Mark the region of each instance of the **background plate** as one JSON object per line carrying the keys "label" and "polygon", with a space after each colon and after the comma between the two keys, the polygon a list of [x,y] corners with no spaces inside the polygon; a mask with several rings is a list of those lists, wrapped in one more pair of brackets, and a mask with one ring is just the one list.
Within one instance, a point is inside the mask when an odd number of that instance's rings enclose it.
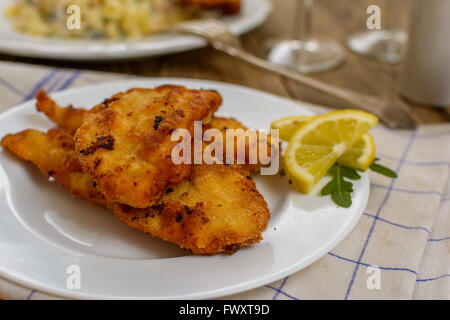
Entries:
{"label": "background plate", "polygon": [[[271,220],[261,243],[241,249],[235,255],[194,256],[169,243],[156,239],[122,224],[104,208],[81,199],[72,198],[69,193],[54,183],[48,182],[37,168],[18,159],[4,149],[0,153],[0,257],[0,275],[17,283],[59,296],[79,298],[193,299],[200,298],[213,298],[248,290],[274,281],[291,274],[311,264],[336,246],[354,228],[366,205],[369,193],[369,178],[365,172],[362,179],[354,182],[353,205],[350,209],[339,208],[327,197],[321,197],[316,194],[329,178],[325,178],[311,195],[303,195],[291,190],[286,178],[278,175],[256,177],[257,186],[267,201],[271,212]],[[237,118],[247,126],[260,129],[268,129],[272,120],[290,115],[311,114],[302,104],[251,89],[217,82],[183,79],[145,79],[107,83],[64,91],[53,95],[60,104],[91,107],[114,93],[134,87],[152,87],[166,83],[181,84],[191,88],[208,88],[217,90],[223,95],[224,103],[217,114]],[[53,125],[46,117],[36,112],[34,99],[11,109],[0,116],[0,136],[28,128],[47,130]],[[71,264],[81,267],[81,290],[71,290],[66,287],[67,269]]]}
{"label": "background plate", "polygon": [[[0,0],[0,51],[5,53],[29,57],[64,60],[110,60],[127,59],[160,55],[185,51],[205,46],[206,42],[199,38],[188,36],[181,36],[165,34],[147,37],[138,40],[118,41],[114,42],[103,40],[50,39],[25,35],[14,30],[10,20],[4,16],[4,7],[15,0]],[[271,0],[243,0],[242,12],[234,16],[224,17],[220,20],[226,22],[233,33],[240,35],[258,26],[264,22],[272,8]]]}

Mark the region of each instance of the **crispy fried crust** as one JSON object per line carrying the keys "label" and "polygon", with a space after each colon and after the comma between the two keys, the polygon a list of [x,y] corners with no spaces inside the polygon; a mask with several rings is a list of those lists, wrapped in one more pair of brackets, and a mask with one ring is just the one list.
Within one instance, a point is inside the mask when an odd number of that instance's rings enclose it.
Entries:
{"label": "crispy fried crust", "polygon": [[162,198],[160,203],[146,209],[137,209],[115,203],[107,205],[119,219],[128,225],[166,240],[176,243],[182,247],[190,250],[196,254],[205,254],[209,255],[222,252],[232,253],[243,246],[258,242],[262,239],[261,233],[266,229],[270,214],[265,201],[261,194],[257,191],[254,181],[228,166],[220,165],[194,165],[191,178],[175,186]]}
{"label": "crispy fried crust", "polygon": [[220,95],[213,91],[191,90],[178,86],[163,86],[155,89],[132,89],[124,93],[116,94],[88,112],[75,136],[75,147],[82,167],[98,184],[99,189],[104,193],[105,197],[113,201],[139,208],[144,208],[155,204],[169,185],[179,183],[190,174],[191,165],[186,164],[175,165],[171,158],[172,149],[178,142],[170,140],[172,132],[177,129],[187,129],[192,136],[194,121],[209,117],[215,112],[222,102]]}
{"label": "crispy fried crust", "polygon": [[81,125],[87,110],[83,109],[74,109],[71,105],[66,107],[61,107],[53,100],[49,97],[45,91],[39,90],[36,95],[36,99],[37,101],[36,106],[37,110],[46,114],[50,120],[67,129],[71,132],[74,133]]}
{"label": "crispy fried crust", "polygon": [[202,9],[221,9],[224,14],[236,14],[240,12],[241,8],[241,0],[178,0],[183,5],[191,5],[199,7]]}
{"label": "crispy fried crust", "polygon": [[[47,107],[38,109],[49,115],[73,113],[71,117],[59,116],[51,118],[62,128],[51,130],[46,134],[36,130],[28,130],[4,137],[2,146],[10,150],[20,157],[37,165],[46,175],[53,176],[57,182],[67,189],[75,196],[105,205],[125,224],[179,245],[197,254],[233,253],[243,246],[258,242],[267,225],[270,215],[266,202],[257,190],[253,180],[247,175],[260,168],[260,164],[252,165],[194,165],[190,178],[177,185],[167,188],[163,197],[153,206],[143,209],[138,209],[115,203],[106,199],[90,176],[81,170],[74,147],[72,132],[76,127],[74,119],[78,118],[80,126],[86,110],[60,107],[47,96],[39,95],[45,98]],[[204,126],[204,130],[211,128],[219,129],[224,135],[226,129],[247,129],[239,122],[232,119],[213,117],[210,123]]]}
{"label": "crispy fried crust", "polygon": [[[247,128],[240,122],[234,119],[214,116],[209,123],[204,126],[204,131],[211,128],[220,130],[223,136],[223,142],[224,146],[227,146],[229,137],[233,138],[231,142],[234,147],[234,156],[231,160],[234,167],[238,166],[240,170],[249,174],[255,173],[260,170],[263,165],[261,162],[260,153],[260,148],[265,145],[268,157],[275,156],[280,156],[280,148],[279,144],[273,144],[272,139],[270,135],[263,135],[259,132],[255,130],[255,140],[252,141],[248,138],[245,135]],[[245,147],[245,158],[243,163],[238,164],[238,159],[237,157],[239,145],[243,140]],[[236,136],[227,136],[227,130],[230,129],[236,130]],[[224,149],[223,161],[226,162],[226,149]],[[254,162],[251,161],[250,154],[256,155],[253,160]],[[239,132],[239,129],[244,130]]]}
{"label": "crispy fried crust", "polygon": [[36,130],[28,130],[4,137],[2,141],[2,146],[24,159],[30,161],[36,165],[47,175],[53,176],[59,184],[70,191],[73,195],[106,205],[120,220],[128,225],[163,239],[174,243],[197,254],[233,253],[241,247],[262,240],[261,234],[267,226],[270,215],[266,202],[257,190],[253,180],[230,166],[220,165],[194,165],[190,178],[177,185],[167,188],[163,197],[154,205],[145,209],[137,209],[107,200],[98,189],[97,185],[87,174],[82,172],[71,142],[72,138],[69,131],[62,129],[53,129],[46,134]]}
{"label": "crispy fried crust", "polygon": [[106,201],[104,197],[97,189],[94,182],[88,175],[83,172],[79,163],[74,149],[73,136],[67,129],[50,129],[47,134],[37,130],[30,129],[14,134],[9,134],[2,139],[1,144],[3,147],[11,151],[19,157],[36,165],[45,175],[53,177],[63,187],[69,190],[75,196],[84,198],[88,200],[106,205]]}
{"label": "crispy fried crust", "polygon": [[[74,108],[71,106],[64,107],[60,106],[43,91],[39,91],[36,97],[37,99],[37,110],[44,113],[61,128],[74,132],[81,126],[87,110],[82,108]],[[220,130],[223,136],[224,145],[226,145],[226,129],[241,129],[245,130],[249,129],[236,119],[212,116],[209,122],[203,126],[203,133],[208,129],[216,129]],[[262,166],[258,159],[258,163],[254,164],[250,164],[247,157],[245,164],[237,165],[233,165],[234,168],[239,168],[245,176],[246,175],[256,173]],[[279,146],[272,146],[270,137],[266,140],[259,136],[258,137],[258,145],[267,143],[268,153],[270,156],[273,148],[277,148],[276,152],[279,154]],[[251,149],[247,140],[246,141],[246,155],[248,155]],[[208,146],[209,143],[205,142],[204,147]],[[225,162],[224,157],[221,161]],[[256,147],[252,144],[252,148]]]}

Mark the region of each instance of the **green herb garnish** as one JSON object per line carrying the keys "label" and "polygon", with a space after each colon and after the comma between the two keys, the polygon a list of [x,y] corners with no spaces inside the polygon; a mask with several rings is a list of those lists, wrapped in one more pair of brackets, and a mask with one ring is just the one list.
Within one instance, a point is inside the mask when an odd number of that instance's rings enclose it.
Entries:
{"label": "green herb garnish", "polygon": [[375,159],[371,166],[370,165],[370,170],[377,173],[381,174],[387,177],[393,178],[397,178],[398,176],[394,171],[377,163],[376,163],[379,159],[380,158],[375,158]]}
{"label": "green herb garnish", "polygon": [[[352,203],[351,194],[353,191],[353,184],[350,180],[359,180],[361,177],[355,169],[339,165],[340,164],[335,164],[329,169],[328,173],[333,176],[332,180],[322,188],[321,195],[325,196],[327,195],[331,195],[332,200],[339,206],[346,208],[350,207]],[[392,178],[397,178],[397,174],[390,169],[376,163],[380,159],[376,158],[370,167],[371,170],[375,172],[386,176]]]}
{"label": "green herb garnish", "polygon": [[352,203],[351,196],[351,192],[353,192],[353,184],[350,182],[344,179],[345,177],[352,180],[356,180],[360,179],[360,176],[355,169],[350,168],[341,166],[337,164],[335,164],[329,169],[329,173],[333,175],[333,179],[321,190],[321,195],[330,195],[334,202],[338,205],[345,208],[349,208]]}

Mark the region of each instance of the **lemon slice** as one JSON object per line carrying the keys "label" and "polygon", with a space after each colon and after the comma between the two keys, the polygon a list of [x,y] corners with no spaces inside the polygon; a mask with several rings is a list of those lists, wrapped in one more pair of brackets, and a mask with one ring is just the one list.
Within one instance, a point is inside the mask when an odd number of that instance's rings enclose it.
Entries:
{"label": "lemon slice", "polygon": [[337,162],[342,165],[364,171],[368,169],[373,162],[375,158],[375,153],[376,149],[374,141],[372,136],[368,133],[366,133],[348,150],[340,157],[338,158]]}
{"label": "lemon slice", "polygon": [[[374,141],[371,135],[367,133],[359,140],[354,144],[352,148],[345,152],[337,161],[339,164],[364,171],[372,164],[375,157],[375,150],[376,150]],[[289,141],[299,126],[308,121],[312,120],[316,116],[290,116],[274,121],[271,125],[271,129],[279,129],[279,138],[285,141]]]}
{"label": "lemon slice", "polygon": [[285,153],[285,162],[286,168],[293,186],[302,192],[309,193],[317,182],[326,174],[329,169],[343,154],[354,146],[367,132],[367,131],[378,123],[378,118],[371,114],[362,111],[354,110],[340,110],[330,112],[316,117],[300,125],[298,129],[293,134]]}
{"label": "lemon slice", "polygon": [[289,116],[291,117],[286,117],[276,121],[272,122],[271,127],[273,129],[278,129],[279,131],[279,138],[282,140],[286,141],[290,141],[290,139],[294,133],[298,128],[300,125],[314,118],[314,116]]}

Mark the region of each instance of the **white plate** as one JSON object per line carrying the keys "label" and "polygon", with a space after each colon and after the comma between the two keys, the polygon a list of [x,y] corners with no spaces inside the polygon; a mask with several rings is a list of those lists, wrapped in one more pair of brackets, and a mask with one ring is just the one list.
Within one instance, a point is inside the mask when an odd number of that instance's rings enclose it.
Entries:
{"label": "white plate", "polygon": [[[241,249],[233,255],[193,256],[173,245],[145,234],[122,224],[104,208],[81,199],[76,199],[56,184],[47,181],[37,168],[20,160],[4,149],[0,155],[0,275],[24,285],[60,296],[78,298],[126,298],[179,299],[212,298],[248,290],[278,280],[311,264],[337,245],[352,229],[360,217],[366,205],[369,193],[369,179],[367,173],[354,183],[353,204],[350,209],[339,208],[327,197],[319,197],[317,193],[305,196],[291,190],[285,178],[278,175],[256,177],[257,186],[267,201],[271,212],[271,220],[261,243]],[[208,88],[219,90],[225,101],[218,114],[235,117],[249,127],[267,130],[274,119],[290,115],[312,114],[306,107],[292,101],[247,88],[216,82],[181,79],[145,79],[114,82],[68,90],[52,95],[63,105],[72,103],[76,106],[92,106],[114,93],[133,87],[152,87],[166,83],[181,84],[191,88]],[[28,101],[0,115],[0,136],[27,128],[48,129],[53,125],[45,117],[35,111],[35,101]],[[67,269],[71,264],[81,267],[81,290],[71,290],[66,287]],[[320,185],[327,183],[325,177]]]}
{"label": "white plate", "polygon": [[[181,36],[165,34],[147,37],[143,39],[113,42],[105,40],[80,40],[39,38],[22,34],[15,31],[10,20],[4,14],[4,8],[15,0],[0,0],[0,51],[5,53],[29,57],[64,60],[113,60],[155,56],[165,54],[185,51],[205,46],[206,42],[199,38],[188,36]],[[226,22],[233,33],[240,35],[258,26],[264,22],[272,8],[271,0],[243,0],[242,11],[239,15],[224,17],[220,20]]]}

